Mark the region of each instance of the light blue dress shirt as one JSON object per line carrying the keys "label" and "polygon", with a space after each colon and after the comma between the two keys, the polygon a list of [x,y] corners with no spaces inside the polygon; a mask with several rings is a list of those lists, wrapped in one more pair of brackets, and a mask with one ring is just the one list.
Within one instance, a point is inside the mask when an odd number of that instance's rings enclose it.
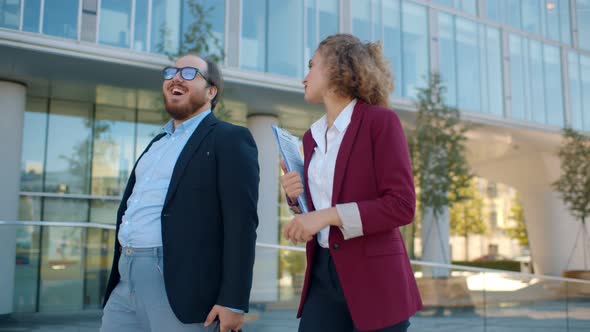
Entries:
{"label": "light blue dress shirt", "polygon": [[161,214],[175,165],[180,154],[191,136],[201,122],[212,111],[208,110],[190,119],[185,121],[175,128],[172,119],[162,128],[166,135],[152,144],[149,150],[139,160],[135,170],[136,182],[127,203],[127,208],[123,216],[118,236],[118,240],[122,247],[146,248],[162,246],[161,227]]}

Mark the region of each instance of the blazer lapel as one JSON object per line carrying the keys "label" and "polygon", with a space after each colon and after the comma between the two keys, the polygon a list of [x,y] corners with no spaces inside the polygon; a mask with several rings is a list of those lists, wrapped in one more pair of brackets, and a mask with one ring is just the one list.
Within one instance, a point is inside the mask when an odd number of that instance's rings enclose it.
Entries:
{"label": "blazer lapel", "polygon": [[362,122],[364,107],[364,103],[359,100],[355,106],[351,119],[351,121],[345,132],[340,148],[338,152],[335,167],[332,197],[332,206],[335,206],[340,192],[347,165],[350,158],[352,148]]}
{"label": "blazer lapel", "polygon": [[216,117],[211,113],[205,117],[196,129],[187,142],[180,155],[179,156],[174,168],[171,180],[165,200],[164,206],[166,206],[176,190],[186,167],[194,153],[198,148],[203,140],[213,128],[213,127],[218,121]]}

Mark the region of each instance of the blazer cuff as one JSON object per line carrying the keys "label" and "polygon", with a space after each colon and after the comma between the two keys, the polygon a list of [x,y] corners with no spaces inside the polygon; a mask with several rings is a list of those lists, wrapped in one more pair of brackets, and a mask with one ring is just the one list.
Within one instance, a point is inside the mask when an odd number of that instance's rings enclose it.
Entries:
{"label": "blazer cuff", "polygon": [[295,214],[301,214],[302,212],[302,211],[297,200],[293,201],[288,197],[290,196],[285,195],[288,205],[291,211]]}
{"label": "blazer cuff", "polygon": [[353,203],[339,204],[336,205],[336,209],[339,216],[342,222],[342,226],[339,227],[343,235],[345,240],[363,236],[363,228],[359,209],[357,203]]}

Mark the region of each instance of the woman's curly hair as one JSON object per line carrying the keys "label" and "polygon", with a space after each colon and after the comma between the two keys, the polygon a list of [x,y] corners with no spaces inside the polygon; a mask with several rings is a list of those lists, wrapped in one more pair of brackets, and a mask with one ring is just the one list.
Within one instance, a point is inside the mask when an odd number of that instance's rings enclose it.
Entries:
{"label": "woman's curly hair", "polygon": [[342,96],[350,96],[361,99],[370,104],[388,107],[390,94],[394,88],[393,77],[388,62],[383,53],[381,42],[363,44],[356,36],[348,34],[335,34],[324,39],[319,45],[317,50],[322,56],[330,87],[338,94]]}

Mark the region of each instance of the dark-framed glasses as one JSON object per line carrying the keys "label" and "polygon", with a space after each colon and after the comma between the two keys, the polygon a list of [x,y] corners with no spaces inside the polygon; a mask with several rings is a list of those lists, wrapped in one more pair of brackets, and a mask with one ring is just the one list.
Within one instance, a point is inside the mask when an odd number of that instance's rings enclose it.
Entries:
{"label": "dark-framed glasses", "polygon": [[194,80],[197,75],[200,75],[207,83],[211,85],[211,83],[207,77],[197,68],[193,67],[185,67],[181,68],[173,67],[167,67],[163,69],[163,76],[164,80],[171,80],[176,74],[176,73],[180,71],[180,76],[185,80]]}

